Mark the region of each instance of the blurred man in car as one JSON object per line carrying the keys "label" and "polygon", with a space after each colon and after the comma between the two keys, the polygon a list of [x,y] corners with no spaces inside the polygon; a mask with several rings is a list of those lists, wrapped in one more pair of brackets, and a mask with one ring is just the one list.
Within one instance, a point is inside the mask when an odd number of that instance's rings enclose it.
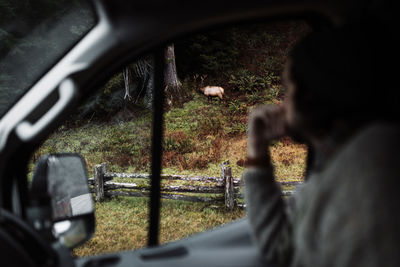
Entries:
{"label": "blurred man in car", "polygon": [[[268,261],[277,262],[282,266],[400,266],[400,216],[397,212],[399,199],[397,191],[400,185],[400,176],[397,168],[400,158],[397,151],[400,147],[397,104],[399,99],[392,68],[383,70],[383,66],[388,66],[388,59],[399,54],[390,34],[376,24],[356,23],[328,31],[312,33],[299,43],[292,52],[282,78],[288,90],[282,107],[264,106],[253,111],[249,118],[247,170],[245,174],[247,209],[254,236],[262,254]],[[281,196],[281,190],[275,182],[268,148],[271,142],[285,135],[299,136],[314,148],[316,152],[312,160],[314,164],[305,184],[286,203]],[[379,93],[380,88],[384,88],[386,93]]]}

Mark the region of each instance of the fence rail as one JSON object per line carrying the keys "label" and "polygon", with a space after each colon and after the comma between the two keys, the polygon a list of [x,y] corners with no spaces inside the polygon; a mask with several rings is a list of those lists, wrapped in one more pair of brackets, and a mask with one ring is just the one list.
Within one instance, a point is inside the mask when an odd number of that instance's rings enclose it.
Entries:
{"label": "fence rail", "polygon": [[[228,210],[232,210],[238,203],[238,199],[243,199],[243,195],[241,192],[242,179],[232,177],[232,172],[228,161],[221,164],[221,177],[192,176],[178,175],[161,175],[162,179],[167,180],[175,180],[193,182],[200,182],[204,185],[161,185],[161,198],[169,199],[211,203],[224,202],[225,206]],[[150,193],[150,186],[136,183],[113,182],[113,178],[150,179],[152,175],[140,173],[125,173],[107,172],[107,166],[105,162],[94,167],[94,178],[89,178],[89,182],[93,187],[96,201],[103,201],[106,197],[117,196],[148,197]],[[281,186],[295,186],[301,183],[301,181],[293,181],[289,182],[281,182]],[[283,196],[290,196],[293,190],[284,190],[282,193]],[[186,195],[189,194],[212,194],[212,196],[201,196]],[[125,191],[115,191],[121,189]]]}

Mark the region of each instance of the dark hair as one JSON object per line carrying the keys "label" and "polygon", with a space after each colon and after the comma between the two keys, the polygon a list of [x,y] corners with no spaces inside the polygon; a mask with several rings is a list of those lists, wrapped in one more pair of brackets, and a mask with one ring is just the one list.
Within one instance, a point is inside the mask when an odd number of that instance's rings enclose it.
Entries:
{"label": "dark hair", "polygon": [[298,43],[291,53],[292,65],[290,71],[291,78],[296,86],[294,97],[295,110],[299,113],[300,123],[309,130],[324,132],[329,131],[333,123],[339,120],[353,124],[363,124],[376,119],[394,118],[397,112],[398,94],[396,90],[390,91],[395,84],[391,76],[388,80],[383,76],[387,70],[391,53],[398,53],[397,49],[386,47],[387,51],[382,51],[383,45],[390,36],[380,33],[381,28],[376,25],[358,23],[327,31],[311,33]]}

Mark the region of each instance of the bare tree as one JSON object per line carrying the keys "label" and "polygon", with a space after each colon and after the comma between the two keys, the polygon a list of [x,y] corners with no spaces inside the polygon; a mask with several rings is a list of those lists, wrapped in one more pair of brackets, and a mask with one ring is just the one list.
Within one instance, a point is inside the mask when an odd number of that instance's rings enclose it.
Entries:
{"label": "bare tree", "polygon": [[[132,100],[135,104],[144,95],[147,106],[151,107],[152,98],[153,94],[152,90],[153,82],[153,62],[149,59],[140,59],[133,64],[123,69],[124,86],[125,92],[124,97],[125,107]],[[164,85],[167,104],[170,106],[180,103],[185,99],[186,95],[180,82],[177,73],[175,58],[174,44],[170,44],[165,48],[164,55],[165,60],[164,73]]]}
{"label": "bare tree", "polygon": [[132,76],[131,71],[129,67],[130,66],[126,66],[123,70],[124,85],[125,89],[124,100],[127,101],[131,100],[132,82]]}
{"label": "bare tree", "polygon": [[153,86],[153,72],[152,59],[148,57],[139,59],[132,64],[127,66],[123,70],[124,86],[125,92],[123,98],[126,106],[129,101],[133,102],[135,104],[144,97],[146,105],[150,109],[152,104]]}

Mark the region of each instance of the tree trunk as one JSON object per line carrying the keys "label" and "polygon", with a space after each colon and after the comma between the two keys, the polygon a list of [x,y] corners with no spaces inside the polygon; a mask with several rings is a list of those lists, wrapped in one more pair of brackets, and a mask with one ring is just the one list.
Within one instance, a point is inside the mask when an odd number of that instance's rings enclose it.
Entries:
{"label": "tree trunk", "polygon": [[[128,116],[129,118],[129,113],[128,109],[129,103],[132,99],[133,85],[133,79],[132,72],[129,66],[127,66],[123,68],[123,73],[124,83],[125,93],[123,99],[123,108],[124,116]],[[121,119],[124,120],[126,119]]]}
{"label": "tree trunk", "polygon": [[146,87],[145,100],[145,101],[147,108],[151,109],[152,108],[154,91],[154,70],[151,66],[149,69],[149,76]]}
{"label": "tree trunk", "polygon": [[164,79],[165,91],[167,103],[170,107],[178,102],[180,102],[184,98],[184,94],[182,89],[182,85],[178,78],[177,73],[175,59],[174,44],[169,44],[165,50],[165,60]]}
{"label": "tree trunk", "polygon": [[127,66],[123,69],[124,87],[124,106],[126,107],[129,102],[136,104],[142,99],[144,98],[145,104],[148,109],[152,107],[154,79],[153,66],[152,68],[153,63],[151,58],[141,58],[134,62],[134,63]]}
{"label": "tree trunk", "polygon": [[124,100],[127,101],[131,100],[131,94],[132,76],[131,71],[129,67],[130,66],[126,66],[123,70],[124,85],[125,89]]}

